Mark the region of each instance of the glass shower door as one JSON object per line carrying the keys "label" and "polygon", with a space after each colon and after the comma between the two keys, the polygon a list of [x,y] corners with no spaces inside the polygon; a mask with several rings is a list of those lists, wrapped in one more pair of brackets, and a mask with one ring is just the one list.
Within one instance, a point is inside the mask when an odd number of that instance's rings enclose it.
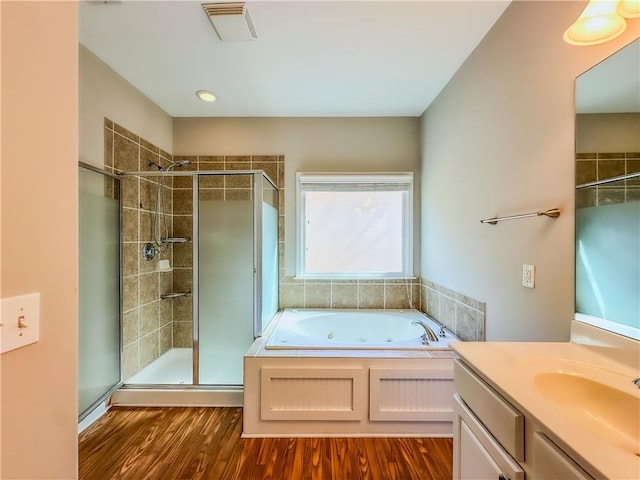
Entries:
{"label": "glass shower door", "polygon": [[80,421],[115,388],[121,383],[120,356],[120,308],[119,183],[119,179],[81,167],[79,171],[79,354],[78,411]]}
{"label": "glass shower door", "polygon": [[194,177],[194,223],[197,218],[197,246],[194,250],[194,275],[198,280],[199,287],[194,301],[197,307],[194,339],[197,343],[198,383],[202,385],[243,385],[243,357],[253,340],[254,288],[254,222],[253,183],[251,174],[231,175],[200,175]]}
{"label": "glass shower door", "polygon": [[261,241],[258,246],[261,250],[261,288],[262,292],[259,316],[261,320],[260,325],[256,325],[255,334],[260,337],[278,310],[279,304],[278,269],[278,241],[279,233],[278,190],[262,174],[256,174],[257,191],[261,190],[262,194],[261,203]]}

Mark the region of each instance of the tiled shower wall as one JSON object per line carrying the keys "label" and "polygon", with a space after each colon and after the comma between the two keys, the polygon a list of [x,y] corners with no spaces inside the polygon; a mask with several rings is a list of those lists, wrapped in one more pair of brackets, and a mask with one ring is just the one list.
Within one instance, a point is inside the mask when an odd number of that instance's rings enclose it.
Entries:
{"label": "tiled shower wall", "polygon": [[[122,298],[123,378],[128,378],[172,347],[173,341],[171,300],[160,300],[160,294],[171,291],[172,273],[158,271],[158,259],[171,259],[171,248],[167,248],[160,256],[149,262],[142,258],[143,245],[152,240],[152,229],[158,183],[158,177],[135,177],[125,176],[121,178]],[[150,160],[166,167],[173,160],[170,154],[105,118],[105,170],[139,171],[158,170],[149,164]],[[165,212],[171,215],[171,179],[167,177],[164,188]]]}
{"label": "tiled shower wall", "polygon": [[[595,152],[591,153],[577,153],[576,158],[576,185],[582,184],[635,172],[640,172],[640,152]],[[640,200],[640,178],[623,181],[582,189],[576,191],[576,204],[577,208],[614,204]]]}

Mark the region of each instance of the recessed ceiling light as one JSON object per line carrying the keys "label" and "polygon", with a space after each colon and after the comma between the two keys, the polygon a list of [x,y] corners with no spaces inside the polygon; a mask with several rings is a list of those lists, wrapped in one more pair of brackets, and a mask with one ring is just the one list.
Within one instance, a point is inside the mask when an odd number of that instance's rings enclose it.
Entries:
{"label": "recessed ceiling light", "polygon": [[200,99],[207,102],[212,102],[216,101],[216,97],[211,91],[205,90],[199,90],[196,92],[196,96]]}

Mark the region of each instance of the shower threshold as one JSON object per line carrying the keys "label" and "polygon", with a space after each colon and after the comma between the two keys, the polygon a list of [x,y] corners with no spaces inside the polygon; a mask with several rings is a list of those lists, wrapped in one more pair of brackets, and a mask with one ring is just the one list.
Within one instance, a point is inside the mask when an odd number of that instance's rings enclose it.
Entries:
{"label": "shower threshold", "polygon": [[202,385],[192,385],[192,365],[193,353],[191,348],[173,348],[132,376],[125,380],[125,386],[115,392],[111,397],[110,405],[129,406],[223,406],[228,407],[243,406],[243,385],[226,385],[222,384]]}

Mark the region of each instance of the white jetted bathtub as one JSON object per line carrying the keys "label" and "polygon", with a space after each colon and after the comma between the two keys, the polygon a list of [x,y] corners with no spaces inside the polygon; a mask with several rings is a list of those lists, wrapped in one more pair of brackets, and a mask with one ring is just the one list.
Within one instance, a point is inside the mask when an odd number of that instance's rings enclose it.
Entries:
{"label": "white jetted bathtub", "polygon": [[[458,339],[447,331],[440,337],[440,326],[417,310],[372,310],[288,309],[278,314],[263,338],[258,338],[244,357],[244,379],[243,435],[247,437],[346,436],[453,436],[453,354],[447,344]],[[428,330],[414,321],[421,321],[436,334],[424,345],[422,336]]]}
{"label": "white jetted bathtub", "polygon": [[[415,310],[321,310],[287,309],[282,314],[266,345],[266,349],[432,349],[448,349],[448,342],[459,340],[430,318]],[[415,321],[425,323],[437,337],[435,341],[431,339],[425,344],[422,338],[426,329]],[[441,330],[444,336],[440,336]]]}

